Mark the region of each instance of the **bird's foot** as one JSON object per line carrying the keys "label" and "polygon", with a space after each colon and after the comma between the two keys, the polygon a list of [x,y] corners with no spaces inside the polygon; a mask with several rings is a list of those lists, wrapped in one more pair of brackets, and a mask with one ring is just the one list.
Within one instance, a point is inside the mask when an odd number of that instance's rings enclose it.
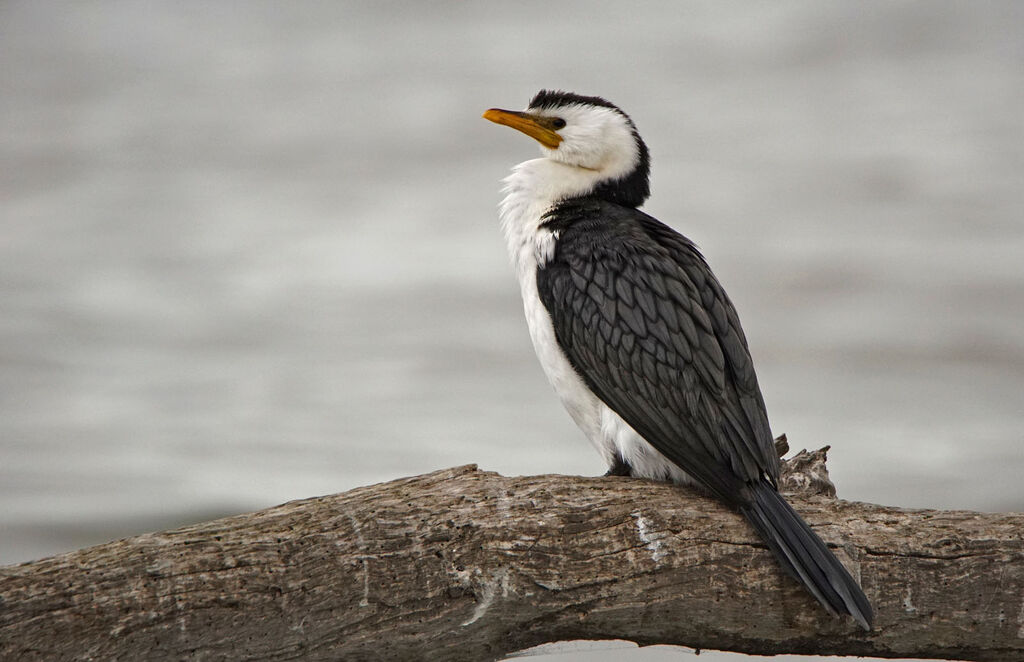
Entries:
{"label": "bird's foot", "polygon": [[632,467],[618,455],[616,455],[613,464],[603,476],[631,476]]}

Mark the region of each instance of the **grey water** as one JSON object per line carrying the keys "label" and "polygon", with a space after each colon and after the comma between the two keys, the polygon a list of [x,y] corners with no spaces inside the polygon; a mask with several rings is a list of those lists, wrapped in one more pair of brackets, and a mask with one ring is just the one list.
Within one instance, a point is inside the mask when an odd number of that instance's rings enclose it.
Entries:
{"label": "grey water", "polygon": [[653,152],[653,196],[645,209],[698,242],[741,313],[775,432],[786,432],[793,448],[831,446],[830,467],[841,497],[911,507],[1023,510],[1024,494],[1024,6],[1019,3],[657,2],[635,7],[613,2],[423,3],[9,2],[0,3],[0,564],[15,563],[135,534],[469,462],[506,474],[600,474],[605,468],[555,400],[534,359],[495,216],[501,179],[513,164],[537,155],[528,138],[479,119],[486,107],[521,107],[545,85],[605,96],[629,111]]}

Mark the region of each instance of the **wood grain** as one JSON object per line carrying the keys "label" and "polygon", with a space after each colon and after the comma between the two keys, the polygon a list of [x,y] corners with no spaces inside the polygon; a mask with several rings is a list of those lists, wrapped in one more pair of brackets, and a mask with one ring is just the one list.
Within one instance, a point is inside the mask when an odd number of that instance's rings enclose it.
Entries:
{"label": "wood grain", "polygon": [[1024,515],[904,509],[831,499],[822,450],[785,463],[783,486],[800,489],[790,500],[861,582],[876,611],[876,628],[865,634],[850,619],[832,619],[781,570],[741,517],[690,489],[626,478],[559,476],[505,477],[467,465],[174,530],[143,535],[0,570],[0,660],[495,660],[512,651],[565,639],[616,639],[768,654],[792,653],[991,660],[1024,659]]}

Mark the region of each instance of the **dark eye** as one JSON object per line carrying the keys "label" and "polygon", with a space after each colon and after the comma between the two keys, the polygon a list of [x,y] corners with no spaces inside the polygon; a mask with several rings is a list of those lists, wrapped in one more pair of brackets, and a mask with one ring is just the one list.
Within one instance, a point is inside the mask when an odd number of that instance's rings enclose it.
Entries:
{"label": "dark eye", "polygon": [[552,127],[557,130],[565,127],[566,123],[564,119],[558,118],[554,118],[551,122]]}

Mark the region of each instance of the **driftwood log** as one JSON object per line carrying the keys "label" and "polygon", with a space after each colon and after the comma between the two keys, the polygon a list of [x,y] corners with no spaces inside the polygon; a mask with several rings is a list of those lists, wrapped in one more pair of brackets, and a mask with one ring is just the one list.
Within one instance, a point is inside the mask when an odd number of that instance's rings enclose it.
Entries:
{"label": "driftwood log", "polygon": [[1024,514],[911,510],[835,500],[825,471],[823,450],[786,462],[784,486],[795,506],[859,578],[876,611],[875,630],[865,634],[851,620],[831,618],[786,575],[739,516],[693,490],[634,479],[557,476],[505,477],[468,465],[165,532],[144,535],[0,570],[0,660],[496,660],[508,653],[547,642],[574,639],[618,639],[765,654],[793,653],[1006,661],[1024,659]]}

